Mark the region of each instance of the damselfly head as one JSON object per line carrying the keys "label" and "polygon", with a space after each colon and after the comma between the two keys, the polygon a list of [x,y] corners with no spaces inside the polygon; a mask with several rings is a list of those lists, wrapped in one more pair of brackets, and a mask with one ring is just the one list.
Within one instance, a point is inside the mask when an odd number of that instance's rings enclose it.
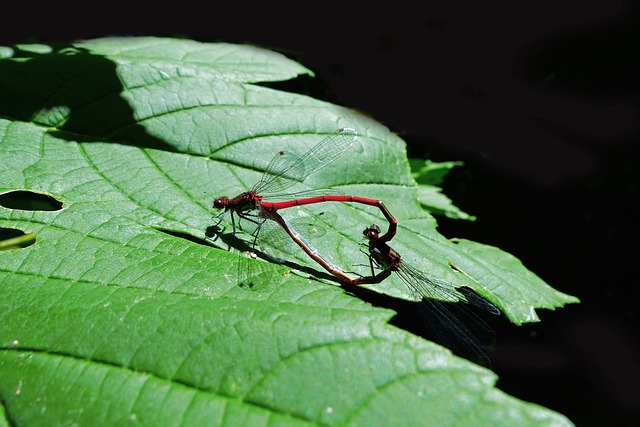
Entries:
{"label": "damselfly head", "polygon": [[229,198],[226,196],[222,196],[221,198],[215,199],[213,204],[214,208],[219,209],[221,209],[227,206],[228,204]]}
{"label": "damselfly head", "polygon": [[367,228],[363,231],[363,234],[368,240],[373,241],[379,239],[380,229],[376,224],[373,224],[373,225]]}

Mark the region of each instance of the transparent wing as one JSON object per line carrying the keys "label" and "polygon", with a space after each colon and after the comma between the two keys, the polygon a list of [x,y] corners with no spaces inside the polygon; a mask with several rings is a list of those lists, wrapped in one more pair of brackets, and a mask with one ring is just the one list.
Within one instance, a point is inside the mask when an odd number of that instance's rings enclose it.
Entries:
{"label": "transparent wing", "polygon": [[335,133],[329,135],[296,160],[292,162],[293,158],[284,152],[278,152],[271,161],[261,179],[252,189],[261,195],[265,195],[281,193],[295,184],[303,181],[310,175],[323,168],[334,161],[350,148],[356,142],[358,135],[356,130],[349,128],[344,128]]}
{"label": "transparent wing", "polygon": [[[240,287],[262,292],[273,290],[283,279],[274,276],[273,270],[264,260],[272,263],[283,264],[287,261],[275,255],[291,254],[296,250],[300,250],[282,227],[275,221],[268,217],[267,212],[264,221],[254,233],[255,243],[252,250],[245,252],[238,265],[238,283]],[[334,213],[325,212],[315,216],[307,216],[295,218],[288,222],[290,227],[294,227],[301,234],[311,239],[317,239],[323,237],[326,233],[326,227],[336,222],[337,217]]]}
{"label": "transparent wing", "polygon": [[[459,291],[464,288],[451,289],[446,282],[427,277],[424,273],[403,262],[397,272],[401,278],[420,300],[417,304],[422,319],[433,335],[436,341],[450,349],[455,353],[468,359],[485,366],[490,366],[490,359],[483,349],[492,344],[495,338],[492,328],[470,310],[464,303],[469,303],[495,314],[501,314],[495,306],[469,290]],[[456,303],[449,306],[457,315],[453,314],[441,301]],[[465,322],[460,320],[465,318]],[[469,328],[473,329],[473,333]]]}

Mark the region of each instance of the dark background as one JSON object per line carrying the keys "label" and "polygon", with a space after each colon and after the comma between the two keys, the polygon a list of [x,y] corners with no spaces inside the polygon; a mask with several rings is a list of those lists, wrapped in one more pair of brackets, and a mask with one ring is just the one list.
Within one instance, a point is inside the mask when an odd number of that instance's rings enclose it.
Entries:
{"label": "dark background", "polygon": [[20,21],[20,14],[6,13],[16,20],[2,31],[0,43],[71,40],[116,35],[184,36],[198,40],[249,43],[279,51],[316,72],[316,78],[304,77],[280,86],[362,111],[383,123],[406,140],[410,156],[440,161],[461,160],[466,164],[451,172],[443,188],[458,207],[478,218],[474,223],[440,218],[440,233],[494,245],[520,258],[526,266],[558,290],[579,297],[582,302],[554,311],[538,310],[543,322],[517,327],[501,319],[489,319],[498,336],[493,361],[501,389],[510,395],[560,411],[578,425],[637,425],[640,421],[640,348],[638,336],[640,175],[639,127],[640,89],[640,19],[631,1],[573,1],[495,2],[489,7],[470,2],[406,9],[397,4],[349,10],[344,5],[314,4],[279,10],[242,5],[235,11],[185,4],[133,14],[112,4],[106,9],[64,11],[68,18],[48,14]]}

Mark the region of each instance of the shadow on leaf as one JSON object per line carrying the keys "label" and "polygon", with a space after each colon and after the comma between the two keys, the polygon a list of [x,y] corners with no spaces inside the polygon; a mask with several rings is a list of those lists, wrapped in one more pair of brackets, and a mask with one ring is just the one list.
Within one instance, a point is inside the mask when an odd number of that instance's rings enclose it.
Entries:
{"label": "shadow on leaf", "polygon": [[148,133],[144,127],[137,122],[132,108],[123,96],[129,89],[123,85],[118,73],[117,64],[104,56],[96,55],[85,49],[67,45],[61,45],[42,52],[24,51],[15,46],[12,58],[0,61],[0,116],[11,119],[34,123],[49,128],[49,133],[63,139],[81,142],[110,142],[174,152],[179,152],[171,144]]}

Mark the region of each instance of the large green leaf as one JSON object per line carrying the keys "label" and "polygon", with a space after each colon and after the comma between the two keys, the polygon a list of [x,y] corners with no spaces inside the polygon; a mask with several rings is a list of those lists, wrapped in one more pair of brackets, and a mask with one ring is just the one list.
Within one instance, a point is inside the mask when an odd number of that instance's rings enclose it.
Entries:
{"label": "large green leaf", "polygon": [[[380,124],[347,109],[302,96],[257,86],[258,82],[288,79],[310,71],[279,54],[252,47],[155,38],[96,39],[63,47],[21,46],[3,49],[0,68],[0,227],[35,234],[34,245],[0,253],[0,395],[6,423],[112,424],[135,423],[155,425],[416,425],[420,424],[567,425],[571,422],[551,411],[513,399],[494,388],[495,374],[452,355],[449,351],[387,324],[394,312],[370,306],[344,292],[302,252],[286,248],[272,255],[287,259],[287,266],[253,260],[273,285],[259,291],[238,287],[238,264],[246,264],[236,250],[251,238],[226,232],[206,241],[207,229],[213,222],[212,199],[222,195],[235,195],[256,183],[273,154],[280,150],[301,153],[340,127],[355,127],[361,136],[348,154],[299,185],[298,189],[334,187],[345,193],[382,199],[401,223],[393,245],[410,264],[456,285],[466,284],[500,307],[513,323],[536,321],[535,307],[553,308],[578,300],[554,290],[509,255],[497,249],[462,240],[450,242],[435,231],[436,221],[419,207],[402,140]],[[383,219],[375,208],[335,204],[287,211],[290,219],[315,217],[329,211],[338,221],[325,223],[326,234],[313,245],[345,269],[356,269],[368,260],[360,251],[362,229]],[[49,209],[24,207],[12,200],[23,195],[49,195],[63,204]],[[370,288],[401,298],[413,297],[394,276]]]}

